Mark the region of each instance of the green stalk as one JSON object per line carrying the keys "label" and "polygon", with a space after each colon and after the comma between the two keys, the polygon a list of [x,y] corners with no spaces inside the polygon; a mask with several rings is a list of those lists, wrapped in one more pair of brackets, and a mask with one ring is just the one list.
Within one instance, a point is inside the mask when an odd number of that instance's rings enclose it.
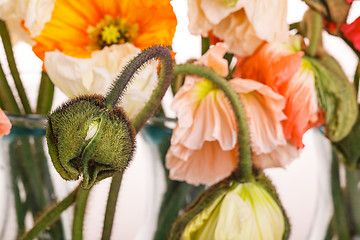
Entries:
{"label": "green stalk", "polygon": [[19,171],[19,164],[14,155],[14,153],[16,153],[17,148],[17,144],[15,139],[11,140],[8,141],[10,141],[9,146],[9,161],[11,172],[12,187],[14,199],[15,207],[17,218],[18,236],[25,231],[25,222],[26,208],[23,203],[20,196],[20,191],[18,185],[19,177],[21,173]]}
{"label": "green stalk", "polygon": [[[110,107],[114,107],[121,97],[128,83],[133,77],[136,72],[147,62],[150,60],[159,58],[161,62],[161,67],[157,86],[154,90],[149,100],[137,115],[132,122],[137,133],[139,132],[146,122],[154,113],[159,106],[164,95],[171,82],[172,77],[173,63],[170,52],[167,48],[160,46],[156,46],[142,52],[129,63],[124,69],[121,75],[116,80],[110,92],[106,97],[106,105]],[[109,239],[112,230],[113,222],[112,220],[114,217],[118,195],[121,183],[121,177],[118,172],[113,178],[110,191],[108,197],[108,203],[106,207],[102,239]]]}
{"label": "green stalk", "polygon": [[310,17],[311,21],[310,30],[310,42],[308,48],[306,49],[306,53],[310,56],[314,57],[316,53],[319,45],[321,41],[322,27],[322,17],[320,13],[314,10],[310,10]]}
{"label": "green stalk", "polygon": [[210,47],[210,43],[209,38],[206,38],[202,37],[201,40],[201,55],[204,55]]}
{"label": "green stalk", "polygon": [[25,172],[25,177],[26,177],[29,184],[31,190],[30,192],[35,196],[38,212],[45,208],[46,204],[46,200],[45,195],[43,191],[43,187],[42,183],[41,174],[36,163],[35,162],[34,156],[31,148],[30,139],[27,135],[23,137],[18,137],[19,141],[20,143],[21,141],[21,153],[17,153],[20,154],[18,155],[23,154],[22,158],[20,159],[26,159],[26,161],[22,161],[22,166]]}
{"label": "green stalk", "polygon": [[2,67],[0,62],[0,100],[2,103],[4,109],[10,113],[15,114],[20,114],[21,112],[13,94],[9,85]]}
{"label": "green stalk", "polygon": [[30,114],[32,113],[30,105],[27,97],[18,71],[16,65],[13,52],[10,38],[8,30],[4,21],[0,19],[0,33],[5,51],[9,67],[12,75],[22,104],[25,112],[26,114]]}
{"label": "green stalk", "polygon": [[224,92],[228,99],[229,99],[236,117],[238,125],[238,143],[240,156],[238,168],[235,172],[237,176],[242,180],[246,182],[253,181],[254,178],[252,169],[252,165],[249,133],[247,119],[241,102],[237,94],[227,81],[213,71],[205,67],[196,65],[188,64],[181,65],[176,65],[174,68],[174,74],[191,74],[199,76],[208,79]]}
{"label": "green stalk", "polygon": [[356,170],[352,170],[348,168],[346,168],[346,185],[347,195],[349,196],[350,210],[352,211],[350,211],[354,225],[356,235],[360,236],[360,210],[359,206],[360,200],[360,193],[358,187],[359,180],[358,175],[358,171]]}
{"label": "green stalk", "polygon": [[32,229],[27,232],[20,237],[19,240],[31,240],[37,237],[41,231],[42,231],[52,224],[54,221],[58,219],[61,213],[65,210],[75,201],[79,187],[78,187],[65,198],[60,202],[50,207],[38,217]]}
{"label": "green stalk", "polygon": [[102,240],[110,239],[111,235],[112,227],[108,226],[112,226],[115,212],[118,193],[119,193],[123,175],[122,173],[118,173],[113,176],[109,192],[111,193],[108,197],[103,228],[102,236]]}
{"label": "green stalk", "polygon": [[50,79],[47,73],[43,71],[41,76],[41,80],[40,84],[38,97],[36,111],[37,114],[41,114],[45,115],[49,113],[50,112],[53,100],[54,92],[54,85]]}
{"label": "green stalk", "polygon": [[87,189],[80,188],[76,196],[76,202],[74,216],[72,230],[72,239],[75,240],[81,240],[83,235],[83,223],[85,212],[87,200],[90,192],[90,190],[85,190]]}
{"label": "green stalk", "polygon": [[347,219],[344,199],[343,196],[340,183],[339,168],[338,158],[337,154],[333,151],[333,155],[331,167],[331,189],[333,202],[334,212],[334,228],[337,234],[338,238],[338,239],[345,240],[350,240],[349,224]]}
{"label": "green stalk", "polygon": [[360,58],[355,72],[354,78],[354,82],[353,82],[357,95],[359,91],[359,87],[360,73]]}

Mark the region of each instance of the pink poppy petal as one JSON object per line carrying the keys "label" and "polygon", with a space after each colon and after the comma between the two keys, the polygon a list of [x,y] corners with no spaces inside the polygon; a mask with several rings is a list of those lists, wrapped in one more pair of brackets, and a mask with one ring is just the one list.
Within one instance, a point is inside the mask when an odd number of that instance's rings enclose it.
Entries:
{"label": "pink poppy petal", "polygon": [[213,184],[230,175],[237,165],[237,155],[236,150],[227,151],[223,151],[217,141],[210,142],[205,142],[202,149],[194,151],[186,162],[177,156],[175,156],[170,148],[166,157],[166,166],[170,172],[170,178],[174,180],[185,181],[191,184],[197,185],[202,184]]}

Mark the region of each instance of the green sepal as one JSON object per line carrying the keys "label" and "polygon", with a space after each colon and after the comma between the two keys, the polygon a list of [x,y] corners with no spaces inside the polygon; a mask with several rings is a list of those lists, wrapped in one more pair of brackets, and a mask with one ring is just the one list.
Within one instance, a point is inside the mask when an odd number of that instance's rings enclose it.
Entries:
{"label": "green sepal", "polygon": [[194,217],[205,209],[213,203],[216,199],[220,197],[224,197],[226,193],[230,190],[232,184],[228,178],[214,185],[200,194],[191,205],[188,206],[184,211],[174,222],[169,233],[168,240],[181,240],[182,234],[185,229],[187,225]]}
{"label": "green sepal", "polygon": [[333,142],[338,142],[348,135],[356,121],[358,114],[355,89],[348,80],[336,61],[329,56],[325,56],[320,60],[309,57],[303,57],[311,63],[312,68],[315,72],[316,86],[319,104],[325,113],[326,136]]}
{"label": "green sepal", "polygon": [[[60,107],[51,114],[48,119],[47,135],[49,152],[55,168],[64,179],[69,180],[77,180],[82,173],[83,177],[82,187],[89,189],[96,182],[112,175],[116,172],[122,172],[127,166],[132,157],[135,147],[135,139],[136,133],[131,123],[122,109],[118,107],[106,109],[104,97],[97,95],[91,96],[82,96],[71,100]],[[90,127],[94,122],[98,125],[96,133],[88,139],[86,139]]]}

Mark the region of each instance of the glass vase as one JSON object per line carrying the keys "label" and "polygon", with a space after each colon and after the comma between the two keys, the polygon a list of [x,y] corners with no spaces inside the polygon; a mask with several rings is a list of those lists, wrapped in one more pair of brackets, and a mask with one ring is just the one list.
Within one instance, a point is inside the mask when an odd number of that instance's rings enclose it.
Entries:
{"label": "glass vase", "polygon": [[[15,239],[32,226],[35,218],[48,206],[61,198],[71,191],[72,186],[64,181],[55,173],[49,156],[45,139],[45,135],[46,117],[39,115],[28,115],[24,116],[8,115],[12,125],[11,133],[0,139],[0,191],[2,196],[0,200],[0,209],[1,213],[0,220],[0,239]],[[38,239],[68,239],[66,228],[63,223],[62,219],[58,219],[51,227],[42,232]],[[66,214],[62,217],[66,218]]]}

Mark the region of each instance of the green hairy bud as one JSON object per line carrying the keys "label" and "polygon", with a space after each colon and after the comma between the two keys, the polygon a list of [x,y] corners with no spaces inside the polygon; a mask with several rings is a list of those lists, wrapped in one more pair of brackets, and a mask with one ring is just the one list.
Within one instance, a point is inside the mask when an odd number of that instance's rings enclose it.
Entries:
{"label": "green hairy bud", "polygon": [[48,118],[48,123],[46,133],[49,151],[54,166],[61,176],[67,180],[75,180],[79,178],[82,173],[83,177],[82,187],[89,189],[94,183],[108,177],[113,176],[115,172],[123,172],[132,158],[135,147],[135,141],[136,133],[134,128],[121,107],[107,108],[103,97],[99,95],[93,95],[91,96],[81,96],[71,100],[60,107],[51,114]]}
{"label": "green hairy bud", "polygon": [[325,56],[318,60],[314,58],[306,57],[306,58],[311,64],[316,76],[316,88],[320,106],[325,111],[326,136],[333,142],[337,142],[343,139],[349,134],[357,119],[358,113],[355,89],[348,80],[346,76],[342,71],[336,60],[326,54]]}

